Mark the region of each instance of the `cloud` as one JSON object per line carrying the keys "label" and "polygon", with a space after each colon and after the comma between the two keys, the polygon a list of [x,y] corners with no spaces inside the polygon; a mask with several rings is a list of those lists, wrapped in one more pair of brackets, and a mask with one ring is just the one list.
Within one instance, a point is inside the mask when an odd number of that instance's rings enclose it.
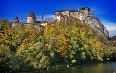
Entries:
{"label": "cloud", "polygon": [[110,31],[116,30],[116,22],[115,25],[112,25],[112,23],[107,23],[103,25],[108,29],[106,30],[112,30]]}
{"label": "cloud", "polygon": [[45,18],[51,17],[54,18],[54,15],[52,14],[48,14],[50,15],[44,15]]}
{"label": "cloud", "polygon": [[116,36],[116,23],[105,20],[104,19],[103,14],[107,13],[100,8],[94,7],[92,7],[91,10],[93,12],[94,16],[96,16],[100,18],[101,18],[101,20],[106,28],[109,32],[109,36],[112,37],[112,36]]}
{"label": "cloud", "polygon": [[41,21],[42,20],[42,16],[36,16],[37,21]]}
{"label": "cloud", "polygon": [[107,21],[103,22],[104,25],[109,32],[109,36],[112,37],[112,36],[116,36],[116,23],[108,22]]}

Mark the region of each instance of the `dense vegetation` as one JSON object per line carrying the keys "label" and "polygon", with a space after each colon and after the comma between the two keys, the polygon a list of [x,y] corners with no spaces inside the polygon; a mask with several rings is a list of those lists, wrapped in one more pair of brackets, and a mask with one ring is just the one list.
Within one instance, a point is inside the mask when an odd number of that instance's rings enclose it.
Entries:
{"label": "dense vegetation", "polygon": [[110,37],[110,41],[112,42],[110,42],[112,46],[116,46],[116,36],[112,36],[114,37]]}
{"label": "dense vegetation", "polygon": [[72,18],[70,18],[70,22],[63,20],[59,22],[54,22],[44,27],[44,33],[39,32],[39,30],[33,27],[27,28],[24,25],[20,24],[14,28],[12,28],[10,23],[5,19],[0,22],[0,66],[3,70],[12,71],[25,71],[37,69],[45,69],[53,66],[60,65],[68,65],[84,63],[88,62],[103,61],[107,59],[110,55],[111,54],[110,51],[109,47],[107,46],[107,42],[103,43],[101,40],[101,39],[100,35],[95,33],[92,28],[83,23],[76,19]]}

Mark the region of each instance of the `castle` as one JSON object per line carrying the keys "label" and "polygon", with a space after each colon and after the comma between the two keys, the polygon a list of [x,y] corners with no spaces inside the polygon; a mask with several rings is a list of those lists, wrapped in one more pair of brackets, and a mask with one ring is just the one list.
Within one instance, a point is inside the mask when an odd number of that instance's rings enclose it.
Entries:
{"label": "castle", "polygon": [[47,25],[48,22],[43,20],[43,16],[42,19],[42,21],[38,21],[37,22],[36,17],[33,11],[30,11],[29,15],[27,17],[27,22],[19,22],[19,20],[17,16],[16,16],[12,25],[12,27],[14,27],[18,25],[19,23],[23,24],[27,27],[31,26],[31,24],[34,24],[34,26],[39,27],[39,26],[43,26]]}
{"label": "castle", "polygon": [[[63,19],[64,19],[68,21],[69,21],[69,17],[72,17],[77,19],[81,21],[81,22],[85,22],[87,25],[91,26],[94,30],[95,31],[102,36],[102,39],[103,37],[105,41],[106,40],[109,38],[109,32],[107,30],[98,18],[95,18],[93,14],[89,8],[87,7],[83,8],[81,8],[77,10],[61,10],[54,12],[54,20],[58,22]],[[41,29],[43,28],[39,26],[45,26],[49,23],[47,21],[43,21],[43,15],[42,17],[42,21],[36,21],[36,16],[35,16],[33,11],[31,11],[28,16],[27,18],[27,22],[23,22],[22,25],[23,23],[26,27],[30,27],[32,23],[33,24],[36,24],[34,26],[40,30]],[[19,22],[19,20],[17,16],[14,20],[14,22],[12,26],[13,27],[17,26]]]}
{"label": "castle", "polygon": [[36,18],[33,11],[32,10],[27,18],[27,23],[31,24],[36,23]]}
{"label": "castle", "polygon": [[58,22],[63,19],[65,19],[69,21],[69,19],[67,18],[71,17],[76,18],[82,22],[84,22],[88,25],[89,25],[103,37],[101,38],[105,38],[103,39],[107,40],[109,36],[109,32],[107,30],[98,18],[95,18],[93,14],[89,8],[87,7],[85,8],[81,8],[77,10],[62,10],[54,12],[56,22],[57,21]]}

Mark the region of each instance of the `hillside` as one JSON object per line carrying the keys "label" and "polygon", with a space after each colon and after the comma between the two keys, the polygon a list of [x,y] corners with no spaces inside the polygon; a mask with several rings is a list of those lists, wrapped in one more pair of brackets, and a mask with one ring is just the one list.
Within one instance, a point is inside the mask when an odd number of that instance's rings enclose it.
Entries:
{"label": "hillside", "polygon": [[79,64],[98,61],[103,61],[107,60],[108,57],[110,57],[111,53],[107,43],[102,41],[102,37],[98,34],[94,32],[92,28],[84,23],[80,22],[79,20],[72,17],[70,17],[70,23],[66,23],[68,22],[64,20],[62,20],[59,22],[54,21],[53,23],[49,23],[47,26],[43,27],[44,32],[42,35],[41,33],[38,29],[34,27],[26,28],[23,24],[19,24],[14,28],[12,28],[10,23],[6,19],[1,21],[0,24],[0,48],[0,58],[1,56],[0,66],[3,70],[5,69],[9,71],[9,70],[14,71],[18,70],[21,71],[26,71],[36,69],[44,69],[48,68],[52,66],[61,65],[66,65]]}
{"label": "hillside", "polygon": [[61,10],[54,12],[55,18],[55,19],[57,22],[63,19],[68,21],[69,23],[70,21],[70,17],[72,17],[79,20],[81,21],[79,22],[86,23],[86,25],[88,25],[97,33],[102,36],[102,40],[104,41],[108,41],[109,35],[109,33],[105,27],[99,19],[100,18],[95,17],[93,13],[90,8],[86,7],[84,8],[80,8],[76,10]]}

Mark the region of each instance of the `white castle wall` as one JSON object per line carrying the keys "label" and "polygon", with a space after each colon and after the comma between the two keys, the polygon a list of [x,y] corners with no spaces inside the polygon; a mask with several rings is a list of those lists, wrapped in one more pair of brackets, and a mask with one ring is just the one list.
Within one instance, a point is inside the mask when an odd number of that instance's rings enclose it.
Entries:
{"label": "white castle wall", "polygon": [[27,23],[36,23],[36,18],[32,17],[27,17]]}

